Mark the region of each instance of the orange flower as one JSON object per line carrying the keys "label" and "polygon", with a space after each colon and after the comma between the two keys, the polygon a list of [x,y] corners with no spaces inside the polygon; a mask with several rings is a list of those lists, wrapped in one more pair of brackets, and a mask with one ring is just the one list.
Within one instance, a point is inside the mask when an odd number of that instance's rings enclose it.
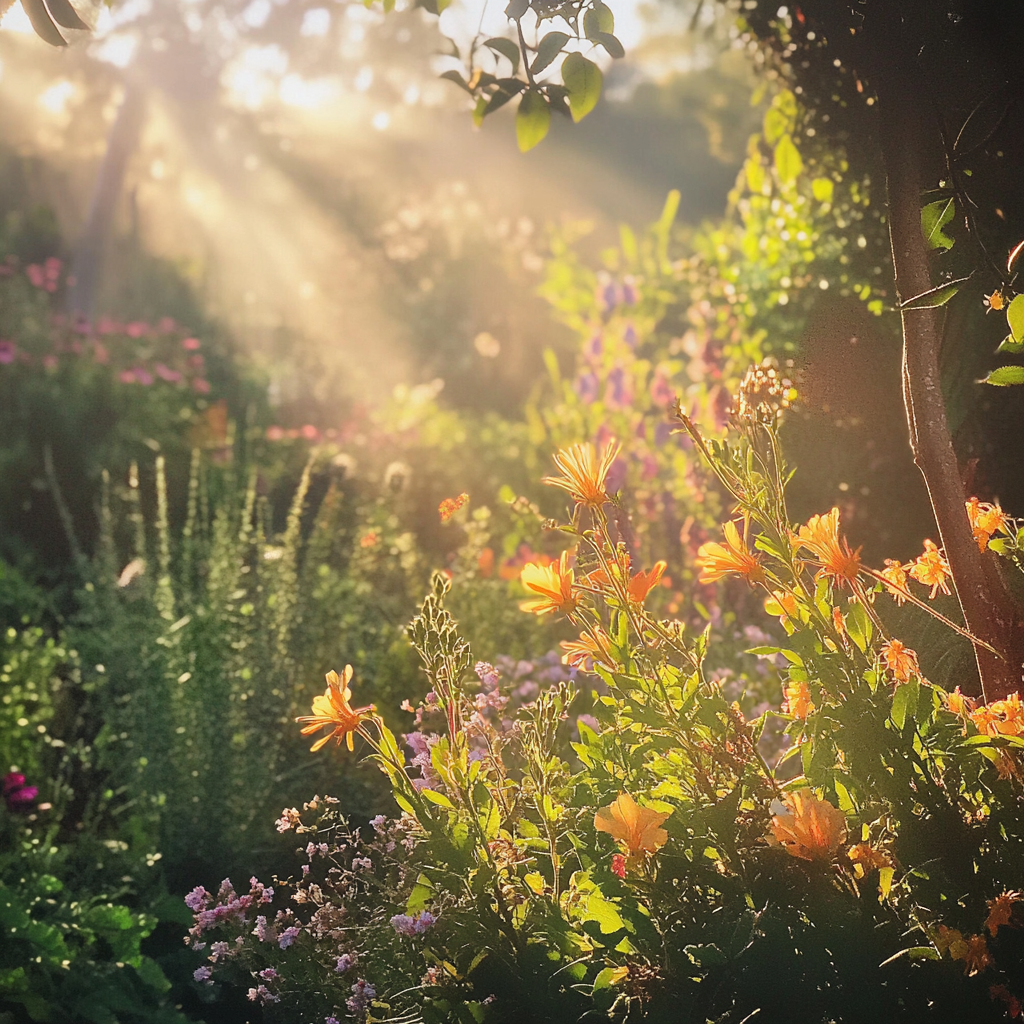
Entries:
{"label": "orange flower", "polygon": [[834,628],[841,638],[845,638],[846,632],[845,622],[840,607],[833,607],[832,614],[833,624]]}
{"label": "orange flower", "polygon": [[751,584],[764,582],[764,573],[757,559],[748,549],[744,539],[740,538],[735,522],[730,521],[724,525],[725,545],[713,542],[705,543],[699,548],[697,562],[702,571],[698,581],[702,583],[712,583],[733,574],[744,577]]}
{"label": "orange flower", "polygon": [[1009,519],[997,504],[979,502],[975,496],[967,500],[966,507],[968,516],[974,537],[978,544],[980,551],[985,551],[991,537],[994,533],[1004,531]]}
{"label": "orange flower", "polygon": [[847,855],[854,865],[858,877],[862,877],[873,871],[892,866],[892,859],[883,851],[878,850],[863,842],[852,846]]}
{"label": "orange flower", "polygon": [[614,660],[611,653],[611,640],[600,626],[596,626],[590,631],[583,630],[577,641],[563,641],[560,646],[564,649],[563,663],[575,667],[582,667],[586,671],[588,662],[599,664],[610,670],[614,667]]}
{"label": "orange flower", "polygon": [[846,583],[852,585],[861,570],[860,549],[852,551],[847,541],[839,536],[839,510],[835,506],[828,514],[814,516],[799,530],[798,539],[801,545],[811,551],[821,566],[818,576],[825,575],[830,576],[837,584]]}
{"label": "orange flower", "polygon": [[787,684],[784,690],[785,700],[782,712],[804,721],[815,708],[808,685],[805,681],[795,681]]}
{"label": "orange flower", "polygon": [[772,816],[772,829],[775,841],[784,846],[790,855],[807,860],[831,861],[847,836],[845,816],[829,802],[819,799],[809,790],[800,790],[784,796],[788,811]]}
{"label": "orange flower", "polygon": [[660,581],[667,567],[667,563],[663,560],[658,560],[649,572],[641,570],[633,575],[628,585],[627,590],[629,599],[639,604],[643,603],[648,595]]}
{"label": "orange flower", "polygon": [[445,523],[449,521],[457,511],[464,507],[469,500],[469,494],[464,492],[455,498],[447,498],[442,501],[439,506],[439,514],[441,522]]}
{"label": "orange flower", "polygon": [[908,578],[906,568],[899,561],[891,559],[884,559],[886,568],[878,574],[886,581],[886,587],[889,594],[893,596],[898,605],[905,603]]}
{"label": "orange flower", "polygon": [[605,487],[606,477],[621,448],[618,442],[611,440],[597,456],[591,443],[577,444],[559,451],[553,458],[562,475],[544,478],[543,482],[567,490],[579,506],[597,509],[609,500]]}
{"label": "orange flower", "polygon": [[921,674],[916,653],[897,639],[892,639],[882,646],[881,653],[888,668],[893,674],[898,682],[909,682],[912,676]]}
{"label": "orange flower", "polygon": [[360,546],[363,548],[368,548],[375,547],[378,543],[380,538],[378,530],[370,530],[360,538]]}
{"label": "orange flower", "polygon": [[377,709],[372,704],[361,708],[352,708],[350,704],[351,692],[348,685],[353,675],[352,665],[347,665],[341,677],[333,670],[326,674],[327,688],[323,694],[314,698],[312,707],[313,715],[296,718],[297,723],[307,723],[301,730],[301,735],[308,735],[324,727],[334,727],[329,733],[315,742],[311,748],[312,752],[319,751],[333,736],[339,746],[343,737],[347,740],[348,750],[354,750],[353,734],[360,729],[362,722],[373,715]]}
{"label": "orange flower", "polygon": [[918,557],[909,570],[911,576],[920,583],[932,587],[929,597],[933,599],[939,589],[948,596],[950,592],[946,581],[951,575],[950,567],[945,557],[932,540],[924,540],[924,553]]}
{"label": "orange flower", "polygon": [[623,792],[613,803],[598,810],[595,815],[594,823],[596,830],[608,833],[621,843],[629,859],[641,858],[644,854],[654,853],[667,842],[668,834],[661,826],[671,814],[656,812],[648,808],[640,807],[628,793]]}
{"label": "orange flower", "polygon": [[989,913],[985,923],[985,926],[994,938],[999,927],[1011,925],[1013,909],[1015,904],[1024,900],[1024,894],[1018,891],[1007,891],[988,902]]}
{"label": "orange flower", "polygon": [[577,604],[573,591],[574,573],[568,566],[568,552],[564,551],[557,562],[546,565],[528,562],[521,570],[520,579],[525,588],[540,596],[529,599],[520,603],[521,610],[540,615],[555,611],[570,615],[576,610]]}
{"label": "orange flower", "polygon": [[942,695],[949,711],[957,715],[962,716],[975,709],[976,703],[970,698],[961,693],[959,686],[957,686],[954,691],[947,692]]}
{"label": "orange flower", "polygon": [[1024,706],[1020,699],[1019,694],[1015,692],[1003,699],[977,708],[970,711],[970,717],[981,734],[992,736],[999,735],[1024,735]]}

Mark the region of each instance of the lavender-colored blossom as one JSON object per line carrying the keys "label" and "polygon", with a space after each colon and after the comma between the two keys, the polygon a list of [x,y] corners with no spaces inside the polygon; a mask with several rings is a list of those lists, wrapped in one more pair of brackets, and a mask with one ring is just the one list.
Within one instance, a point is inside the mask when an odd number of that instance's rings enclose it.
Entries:
{"label": "lavender-colored blossom", "polygon": [[605,395],[605,404],[612,409],[619,409],[624,408],[632,402],[633,396],[632,381],[621,365],[613,368],[607,377]]}
{"label": "lavender-colored blossom", "polygon": [[378,832],[383,831],[386,826],[388,819],[385,815],[380,814],[370,820],[369,824]]}
{"label": "lavender-colored blossom", "polygon": [[227,942],[219,941],[212,944],[210,948],[211,950],[209,959],[215,963],[222,959],[226,958],[230,952],[230,948]]}
{"label": "lavender-colored blossom", "polygon": [[329,1016],[324,1019],[324,1024],[339,1024],[338,1019],[333,1016]]}
{"label": "lavender-colored blossom", "polygon": [[5,341],[0,341],[0,364],[9,364],[13,362],[17,355],[17,349],[13,342]]}
{"label": "lavender-colored blossom", "polygon": [[189,909],[195,912],[205,908],[212,899],[211,894],[207,892],[203,886],[197,886],[184,898],[184,902]]}
{"label": "lavender-colored blossom", "polygon": [[337,957],[336,964],[334,971],[337,973],[344,973],[351,969],[356,963],[358,958],[356,954],[352,953],[346,953]]}
{"label": "lavender-colored blossom", "polygon": [[587,371],[578,375],[575,380],[573,386],[576,393],[582,402],[589,405],[596,401],[599,395],[600,383],[598,376],[591,371]]}
{"label": "lavender-colored blossom", "polygon": [[366,857],[355,857],[352,862],[352,867],[355,869],[372,870],[373,866],[372,858]]}
{"label": "lavender-colored blossom", "polygon": [[424,911],[414,916],[403,914],[395,915],[390,919],[390,923],[397,933],[407,937],[411,937],[425,933],[436,921],[436,917],[428,911]]}
{"label": "lavender-colored blossom", "polygon": [[259,941],[271,941],[273,929],[268,927],[266,916],[259,915],[256,919],[254,928],[252,934],[256,935]]}
{"label": "lavender-colored blossom", "polygon": [[353,1013],[362,1013],[367,1009],[376,995],[376,988],[364,979],[360,979],[350,988],[354,995],[346,1001],[347,1008]]}
{"label": "lavender-colored blossom", "polygon": [[278,939],[279,948],[283,950],[291,946],[299,934],[300,929],[296,926],[290,926],[281,933]]}
{"label": "lavender-colored blossom", "polygon": [[275,981],[279,976],[278,972],[273,967],[267,968],[259,972],[259,977],[264,981]]}
{"label": "lavender-colored blossom", "polygon": [[280,1002],[280,997],[274,994],[264,985],[260,983],[259,987],[248,989],[248,999],[254,1002],[258,1001],[262,1005]]}
{"label": "lavender-colored blossom", "polygon": [[622,458],[618,456],[612,464],[606,478],[606,488],[610,494],[621,490],[626,481],[627,467],[626,461]]}
{"label": "lavender-colored blossom", "polygon": [[640,295],[634,280],[630,275],[624,278],[622,285],[622,299],[625,304],[632,305],[636,305],[640,300]]}
{"label": "lavender-colored blossom", "polygon": [[628,323],[623,335],[623,339],[627,346],[632,350],[636,348],[639,339],[633,323]]}
{"label": "lavender-colored blossom", "polygon": [[194,980],[198,982],[207,982],[211,979],[212,969],[210,966],[204,965],[196,969],[193,973]]}
{"label": "lavender-colored blossom", "polygon": [[476,663],[474,670],[480,681],[486,689],[494,689],[498,686],[500,678],[500,674],[494,666],[487,662],[480,661]]}
{"label": "lavender-colored blossom", "polygon": [[591,361],[596,361],[601,357],[604,351],[604,343],[602,334],[599,332],[591,336],[585,344],[583,349],[583,353],[586,358]]}

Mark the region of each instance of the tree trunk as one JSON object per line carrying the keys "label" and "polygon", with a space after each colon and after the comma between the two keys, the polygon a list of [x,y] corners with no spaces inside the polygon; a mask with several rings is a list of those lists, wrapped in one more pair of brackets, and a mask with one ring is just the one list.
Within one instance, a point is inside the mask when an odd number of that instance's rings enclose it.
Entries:
{"label": "tree trunk", "polygon": [[[968,631],[1000,652],[1001,658],[975,645],[982,694],[986,700],[998,699],[1021,687],[1021,666],[1024,661],[1024,620],[1002,577],[994,552],[978,550],[965,510],[966,494],[949,431],[941,381],[940,364],[944,319],[943,308],[903,309],[903,388],[914,460],[924,477],[939,532],[939,538],[951,568],[956,591]],[[932,288],[929,253],[921,228],[922,128],[934,122],[934,114],[920,93],[913,58],[893,45],[888,66],[878,82],[881,141],[887,180],[889,225],[898,297],[902,303]]]}
{"label": "tree trunk", "polygon": [[102,279],[102,270],[108,242],[122,191],[128,163],[135,151],[140,137],[145,107],[143,90],[138,84],[128,81],[125,87],[125,93],[109,135],[106,150],[96,181],[84,229],[73,253],[69,275],[73,282],[69,288],[67,302],[68,313],[75,319],[93,320],[97,295]]}

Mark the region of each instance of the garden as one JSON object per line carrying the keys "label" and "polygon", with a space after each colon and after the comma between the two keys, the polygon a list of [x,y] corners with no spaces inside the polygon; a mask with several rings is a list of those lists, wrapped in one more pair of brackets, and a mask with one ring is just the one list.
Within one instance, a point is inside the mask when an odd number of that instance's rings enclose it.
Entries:
{"label": "garden", "polygon": [[1016,60],[1024,9],[998,0],[510,0],[226,0],[0,1],[0,1024],[614,1024],[979,1024],[1024,1018],[1024,310],[1024,89]]}

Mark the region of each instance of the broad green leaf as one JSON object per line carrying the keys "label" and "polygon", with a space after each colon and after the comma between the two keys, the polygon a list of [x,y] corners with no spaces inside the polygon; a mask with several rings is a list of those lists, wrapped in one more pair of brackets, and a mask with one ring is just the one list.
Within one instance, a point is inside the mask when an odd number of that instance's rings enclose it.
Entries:
{"label": "broad green leaf", "polygon": [[922,210],[921,215],[922,231],[929,248],[941,248],[947,250],[953,246],[954,240],[944,233],[945,226],[952,220],[955,213],[955,200],[951,198],[947,200],[940,200],[927,204]]}
{"label": "broad green leaf", "polygon": [[888,897],[895,870],[891,867],[882,867],[879,871],[879,880],[880,902],[884,900]]}
{"label": "broad green leaf", "polygon": [[511,20],[515,21],[523,17],[529,8],[529,0],[510,0],[505,10],[505,16]]}
{"label": "broad green leaf", "polygon": [[455,810],[454,803],[445,795],[436,791],[424,788],[419,792],[427,801],[451,810]]}
{"label": "broad green leaf", "polygon": [[483,45],[505,57],[510,62],[514,74],[518,71],[520,59],[520,53],[519,46],[510,39],[501,37],[495,37],[485,41]]}
{"label": "broad green leaf", "polygon": [[497,82],[498,87],[484,108],[481,119],[503,106],[526,88],[526,83],[513,79],[502,79]]}
{"label": "broad green leaf", "polygon": [[774,154],[775,166],[781,182],[785,185],[793,184],[803,169],[803,164],[799,152],[790,135],[784,134],[776,146]]}
{"label": "broad green leaf", "polygon": [[594,982],[593,991],[595,992],[612,987],[628,976],[628,968],[624,967],[606,967],[599,972]]}
{"label": "broad green leaf", "polygon": [[584,33],[587,38],[596,41],[597,34],[614,32],[614,15],[610,8],[599,0],[584,15],[583,23]]}
{"label": "broad green leaf", "polygon": [[563,81],[568,91],[568,100],[573,120],[577,123],[593,110],[601,94],[603,77],[602,73],[597,65],[578,53],[571,53],[564,60],[561,71]]}
{"label": "broad green leaf", "polygon": [[855,645],[862,651],[866,651],[872,639],[873,629],[872,623],[862,603],[858,602],[851,602],[845,622],[848,635]]}
{"label": "broad green leaf", "polygon": [[1005,366],[994,370],[980,382],[998,386],[1016,386],[1024,384],[1024,366]]}
{"label": "broad green leaf", "polygon": [[926,291],[900,304],[901,310],[912,309],[923,309],[940,307],[949,302],[957,293],[963,284],[970,279],[971,275],[944,283]]}
{"label": "broad green leaf", "polygon": [[543,895],[546,883],[543,875],[537,872],[531,872],[524,875],[523,880],[530,890],[537,895]]}
{"label": "broad green leaf", "polygon": [[518,109],[516,119],[516,132],[518,145],[521,152],[527,152],[541,142],[548,132],[551,120],[551,111],[545,96],[538,89],[530,89],[523,96]]}
{"label": "broad green leaf", "polygon": [[420,873],[406,904],[406,913],[413,914],[422,911],[433,898],[435,893],[435,886],[426,874]]}
{"label": "broad green leaf", "polygon": [[620,930],[624,927],[624,923],[616,905],[604,897],[600,890],[596,888],[585,897],[586,908],[581,917],[581,921],[593,921],[597,923],[602,934],[611,934]]}
{"label": "broad green leaf", "polygon": [[767,143],[772,146],[786,133],[791,126],[791,119],[776,107],[772,106],[766,111],[763,126],[763,132]]}
{"label": "broad green leaf", "polygon": [[1019,343],[1024,342],[1024,295],[1017,295],[1010,303],[1006,311],[1008,325],[1012,336],[1015,342]]}
{"label": "broad green leaf", "polygon": [[570,38],[568,34],[560,31],[554,31],[546,34],[540,42],[537,48],[537,55],[531,66],[531,71],[535,76],[548,67],[561,51]]}
{"label": "broad green leaf", "polygon": [[600,32],[595,35],[593,41],[600,44],[614,59],[622,59],[625,55],[625,51],[623,45],[613,34],[606,32]]}

